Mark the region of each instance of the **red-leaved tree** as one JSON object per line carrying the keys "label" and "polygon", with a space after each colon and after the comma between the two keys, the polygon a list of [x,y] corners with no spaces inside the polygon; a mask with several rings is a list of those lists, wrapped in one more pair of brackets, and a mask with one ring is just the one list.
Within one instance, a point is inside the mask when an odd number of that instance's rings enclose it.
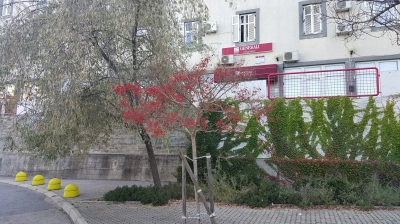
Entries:
{"label": "red-leaved tree", "polygon": [[[200,131],[213,131],[217,132],[228,131],[232,131],[232,127],[241,120],[241,108],[250,109],[248,105],[253,100],[259,90],[247,88],[239,83],[251,78],[248,74],[237,72],[239,67],[231,68],[218,67],[214,71],[214,76],[208,74],[207,70],[211,61],[211,57],[206,57],[198,64],[194,66],[189,70],[179,71],[174,75],[170,77],[163,83],[144,88],[138,85],[132,84],[115,87],[114,91],[121,96],[121,105],[123,108],[123,116],[126,122],[143,125],[146,129],[153,137],[160,136],[165,136],[166,131],[175,130],[186,132],[190,137],[192,149],[194,174],[197,180],[196,141],[196,134]],[[216,130],[210,130],[207,117],[204,115],[208,112],[219,112],[224,114],[223,119],[219,120],[216,125]],[[133,109],[128,103],[130,98],[142,101]],[[224,99],[228,98],[234,100],[239,103],[234,105],[224,103]]]}

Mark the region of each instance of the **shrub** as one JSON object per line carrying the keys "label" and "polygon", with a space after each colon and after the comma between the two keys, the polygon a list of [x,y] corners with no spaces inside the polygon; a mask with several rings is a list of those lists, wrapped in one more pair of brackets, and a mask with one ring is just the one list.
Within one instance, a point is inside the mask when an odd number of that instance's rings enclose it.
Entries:
{"label": "shrub", "polygon": [[312,186],[310,183],[298,189],[301,196],[301,201],[297,204],[303,207],[305,207],[317,205],[331,205],[338,204],[333,200],[333,196],[334,194],[332,190],[332,189],[321,186]]}
{"label": "shrub", "polygon": [[[151,204],[155,206],[166,205],[170,199],[181,199],[181,185],[177,183],[174,183],[163,186],[160,190],[152,186],[148,187],[145,187],[133,185],[130,187],[126,186],[120,187],[105,193],[103,198],[107,201],[116,201],[120,202],[131,201],[139,201],[143,204]],[[194,197],[193,188],[190,184],[187,188],[187,197]]]}
{"label": "shrub", "polygon": [[[213,183],[212,181],[213,187],[214,195],[214,200],[219,202],[226,203],[234,203],[238,197],[244,193],[246,191],[243,186],[237,187],[239,186],[232,186],[233,182],[227,179],[226,175],[225,175],[221,172],[216,172],[213,176]],[[239,187],[242,190],[238,190]]]}
{"label": "shrub", "polygon": [[248,190],[244,194],[237,198],[236,203],[241,204],[245,204],[251,207],[265,207],[270,205],[275,201],[279,201],[279,185],[275,182],[270,181],[270,180],[265,179],[261,181],[259,186],[255,185]]}
{"label": "shrub", "polygon": [[275,159],[271,159],[266,162],[275,164],[282,175],[286,178],[297,180],[308,177],[314,177],[323,178],[331,176],[342,176],[352,183],[358,183],[362,181],[370,181],[372,176],[377,175],[380,183],[385,184],[397,185],[400,181],[400,166],[394,163],[390,162],[365,161],[339,160],[331,160],[317,159],[313,160],[309,159],[294,159],[279,158]]}

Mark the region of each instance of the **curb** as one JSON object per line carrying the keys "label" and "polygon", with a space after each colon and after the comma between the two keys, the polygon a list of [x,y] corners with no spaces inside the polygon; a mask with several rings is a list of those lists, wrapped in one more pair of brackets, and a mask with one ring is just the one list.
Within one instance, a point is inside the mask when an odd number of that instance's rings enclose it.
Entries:
{"label": "curb", "polygon": [[3,183],[21,187],[26,188],[30,190],[35,191],[39,193],[44,195],[54,201],[58,206],[62,208],[65,213],[69,215],[74,224],[87,224],[86,220],[85,219],[75,207],[70,203],[55,193],[50,191],[48,191],[39,186],[32,186],[23,182],[17,182],[5,180],[0,180],[0,182]]}

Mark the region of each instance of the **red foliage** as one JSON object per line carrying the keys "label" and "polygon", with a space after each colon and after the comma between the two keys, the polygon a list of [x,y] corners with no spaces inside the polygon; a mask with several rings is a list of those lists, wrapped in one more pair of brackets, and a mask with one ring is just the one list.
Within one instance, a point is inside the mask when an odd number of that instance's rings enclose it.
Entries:
{"label": "red foliage", "polygon": [[147,87],[143,87],[138,84],[131,84],[114,87],[114,92],[121,97],[120,107],[122,108],[122,114],[126,122],[130,122],[136,124],[144,125],[147,131],[154,136],[160,136],[165,135],[164,130],[175,128],[183,129],[190,133],[199,130],[206,130],[208,126],[207,123],[207,118],[203,117],[204,113],[208,111],[219,111],[225,114],[224,120],[219,121],[217,125],[220,131],[225,130],[231,131],[231,123],[236,123],[240,121],[240,116],[238,108],[231,106],[224,106],[219,99],[228,95],[232,98],[239,101],[246,101],[257,93],[244,89],[237,88],[238,84],[246,78],[239,75],[233,75],[222,68],[216,69],[214,73],[225,80],[229,80],[229,82],[223,82],[215,83],[214,80],[207,75],[207,69],[210,62],[210,57],[203,59],[200,63],[196,65],[189,71],[182,70],[171,76],[163,83],[154,85]]}

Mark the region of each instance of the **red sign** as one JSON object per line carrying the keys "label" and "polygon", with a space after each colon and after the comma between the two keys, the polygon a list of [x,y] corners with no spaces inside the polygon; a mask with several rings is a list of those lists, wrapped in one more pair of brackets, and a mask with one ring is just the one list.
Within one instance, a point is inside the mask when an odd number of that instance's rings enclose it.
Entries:
{"label": "red sign", "polygon": [[[233,75],[239,73],[244,73],[249,74],[251,78],[249,79],[252,80],[267,79],[269,74],[273,74],[278,72],[278,65],[276,64],[271,64],[267,65],[255,66],[237,67],[231,68],[226,68],[226,70],[231,71]],[[220,82],[220,78],[216,75],[214,75],[214,81],[216,82]]]}
{"label": "red sign", "polygon": [[242,46],[225,48],[222,48],[222,55],[233,55],[248,54],[255,53],[272,51],[272,43],[264,43],[262,44],[258,44]]}

